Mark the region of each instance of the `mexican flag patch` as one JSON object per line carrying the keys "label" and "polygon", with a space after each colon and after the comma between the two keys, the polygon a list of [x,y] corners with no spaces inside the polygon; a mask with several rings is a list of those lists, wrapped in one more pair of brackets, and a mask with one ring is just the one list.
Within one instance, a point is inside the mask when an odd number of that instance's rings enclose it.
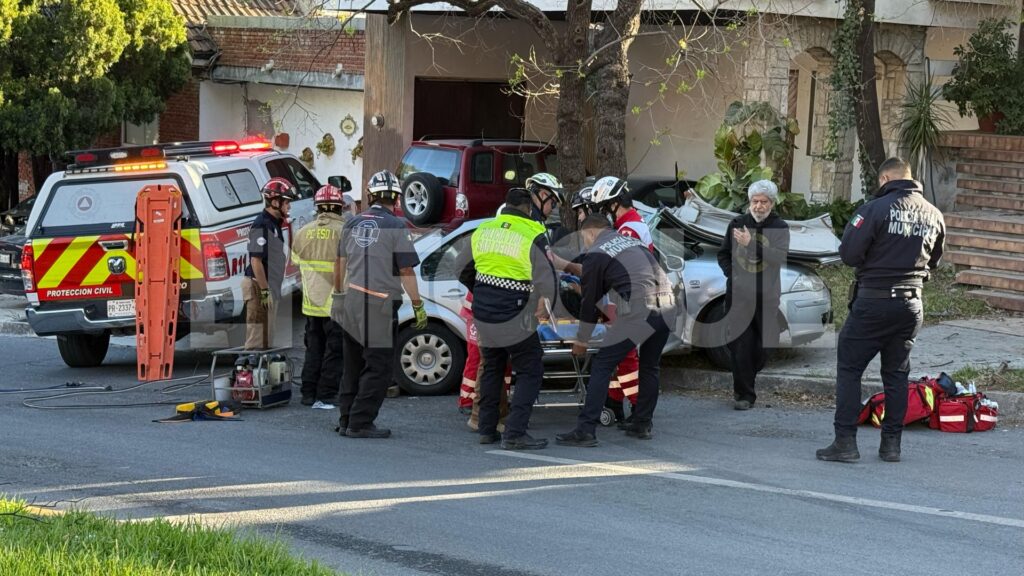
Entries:
{"label": "mexican flag patch", "polygon": [[864,220],[863,216],[862,216],[858,214],[850,222],[853,227],[858,228],[863,224]]}

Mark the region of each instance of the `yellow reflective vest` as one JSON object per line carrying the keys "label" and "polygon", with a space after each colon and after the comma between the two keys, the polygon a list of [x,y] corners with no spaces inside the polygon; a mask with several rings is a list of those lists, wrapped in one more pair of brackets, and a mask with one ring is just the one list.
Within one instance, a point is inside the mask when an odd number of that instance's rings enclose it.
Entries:
{"label": "yellow reflective vest", "polygon": [[302,285],[303,302],[302,311],[306,316],[325,317],[330,316],[334,278],[334,265],[338,255],[344,220],[340,214],[325,212],[317,214],[316,219],[298,230],[292,243],[292,260],[300,268]]}
{"label": "yellow reflective vest", "polygon": [[546,232],[543,224],[532,219],[510,214],[502,214],[491,220],[483,223],[472,234],[472,252],[477,273],[495,277],[525,282],[529,282],[533,279],[530,253],[535,239]]}

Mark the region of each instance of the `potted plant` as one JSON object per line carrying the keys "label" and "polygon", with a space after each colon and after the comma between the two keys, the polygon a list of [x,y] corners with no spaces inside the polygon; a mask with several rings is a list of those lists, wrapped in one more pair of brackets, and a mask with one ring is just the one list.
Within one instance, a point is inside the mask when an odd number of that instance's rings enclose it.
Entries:
{"label": "potted plant", "polygon": [[961,118],[971,112],[979,120],[979,129],[985,132],[995,132],[997,123],[1004,117],[1001,105],[1007,91],[1020,82],[1016,77],[1017,55],[1014,36],[1009,31],[1010,21],[1005,19],[982,19],[977,31],[970,36],[967,46],[959,45],[953,50],[958,59],[952,73],[952,79],[942,89],[943,98],[956,104]]}

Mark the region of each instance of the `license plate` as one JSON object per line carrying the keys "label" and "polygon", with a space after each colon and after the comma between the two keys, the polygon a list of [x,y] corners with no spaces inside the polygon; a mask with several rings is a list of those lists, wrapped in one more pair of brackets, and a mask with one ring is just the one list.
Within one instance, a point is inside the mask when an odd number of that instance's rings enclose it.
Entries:
{"label": "license plate", "polygon": [[12,262],[12,255],[9,253],[0,253],[0,264],[10,265]]}
{"label": "license plate", "polygon": [[122,317],[135,316],[135,300],[112,300],[107,302],[107,317]]}

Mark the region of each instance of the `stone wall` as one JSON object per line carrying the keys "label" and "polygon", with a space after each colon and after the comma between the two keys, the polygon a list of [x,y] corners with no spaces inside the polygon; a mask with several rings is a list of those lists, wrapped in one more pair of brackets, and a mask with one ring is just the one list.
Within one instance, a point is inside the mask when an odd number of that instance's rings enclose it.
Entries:
{"label": "stone wall", "polygon": [[[797,55],[804,53],[810,54],[819,64],[817,91],[814,103],[812,145],[806,152],[812,159],[808,201],[822,202],[837,198],[850,198],[854,179],[856,136],[853,129],[838,143],[838,158],[830,161],[824,157],[829,111],[829,95],[827,79],[832,67],[832,41],[837,21],[809,18],[791,17],[764,24],[764,40],[751,45],[744,64],[743,93],[746,101],[769,101],[785,115],[789,106],[789,72]],[[876,56],[881,65],[879,75],[880,118],[887,150],[891,154],[897,154],[897,128],[899,109],[905,95],[905,87],[907,78],[923,78],[924,68],[925,28],[883,24],[877,29],[875,43]]]}

